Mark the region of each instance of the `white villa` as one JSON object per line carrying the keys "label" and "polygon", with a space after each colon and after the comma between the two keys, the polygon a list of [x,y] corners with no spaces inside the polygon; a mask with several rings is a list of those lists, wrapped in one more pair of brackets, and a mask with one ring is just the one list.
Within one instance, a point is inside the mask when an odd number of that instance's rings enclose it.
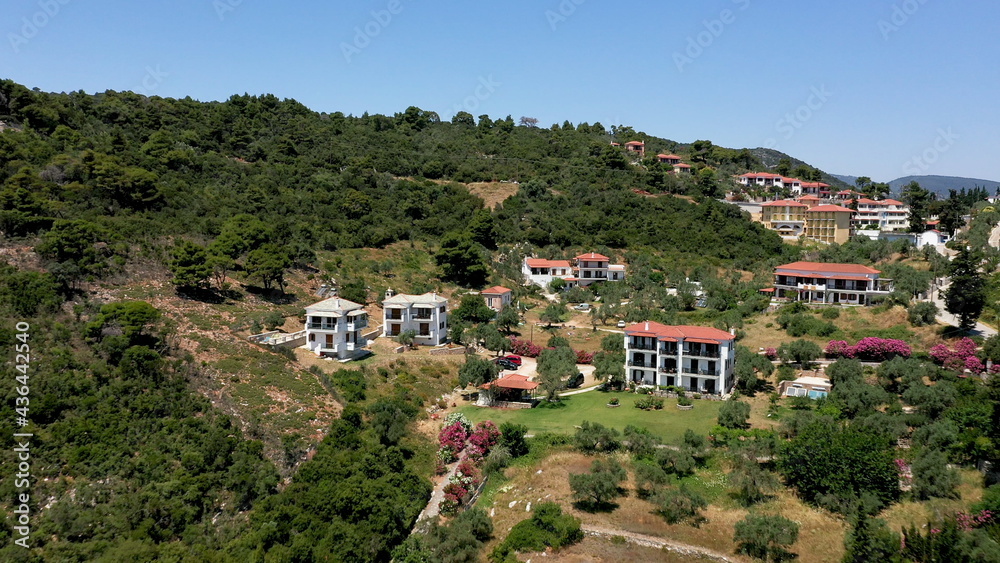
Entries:
{"label": "white villa", "polygon": [[367,343],[361,333],[368,325],[368,317],[362,305],[337,297],[332,297],[314,304],[306,308],[306,347],[320,356],[328,356],[344,359],[355,357]]}
{"label": "white villa", "polygon": [[874,296],[888,296],[893,290],[892,280],[880,278],[880,271],[860,264],[819,263],[801,261],[778,266],[775,271],[775,287],[764,292],[773,292],[775,297],[780,299],[822,304],[827,303],[858,305],[870,305]]}
{"label": "white villa", "polygon": [[654,322],[643,322],[625,328],[626,372],[630,381],[645,385],[679,386],[691,391],[709,394],[726,394],[734,387],[735,338],[732,334],[715,328],[694,326],[669,326]]}
{"label": "white villa", "polygon": [[389,290],[383,304],[385,336],[393,337],[411,329],[416,335],[413,343],[434,346],[442,344],[447,340],[448,330],[447,299],[432,292],[420,295],[393,294],[392,290]]}
{"label": "white villa", "polygon": [[578,286],[585,287],[593,283],[605,281],[619,281],[624,280],[626,267],[620,264],[610,264],[610,258],[595,252],[591,252],[574,257],[575,267],[567,260],[551,260],[535,258],[525,258],[522,268],[522,272],[527,282],[544,287],[556,278],[564,279],[567,283],[566,287]]}
{"label": "white villa", "polygon": [[[878,237],[878,232],[889,232],[906,231],[909,227],[910,208],[903,203],[894,199],[874,200],[859,197],[856,201],[857,207],[852,223],[856,231],[875,231],[873,239]],[[845,205],[850,206],[852,202],[848,201]]]}

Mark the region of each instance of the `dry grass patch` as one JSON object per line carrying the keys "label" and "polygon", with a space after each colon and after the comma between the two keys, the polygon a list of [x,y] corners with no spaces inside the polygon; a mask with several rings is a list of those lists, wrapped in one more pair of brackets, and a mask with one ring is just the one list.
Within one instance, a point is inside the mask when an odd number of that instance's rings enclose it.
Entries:
{"label": "dry grass patch", "polygon": [[[609,513],[589,513],[574,509],[568,481],[569,474],[587,472],[594,458],[573,451],[558,450],[535,466],[508,469],[509,482],[493,496],[493,506],[486,509],[493,515],[498,543],[513,525],[527,517],[527,503],[550,501],[558,502],[564,510],[581,519],[583,524],[659,537],[706,548],[726,555],[737,561],[749,560],[733,555],[736,546],[732,540],[735,524],[747,515],[748,510],[737,505],[726,492],[719,493],[703,513],[708,521],[698,528],[684,524],[670,525],[653,512],[651,503],[636,497],[631,478],[625,485],[629,495],[616,500],[620,507]],[[788,491],[782,491],[769,502],[753,508],[754,512],[779,513],[800,524],[800,539],[790,550],[798,554],[801,561],[838,562],[843,554],[843,538],[846,527],[843,521],[803,503]],[[711,464],[708,468],[697,471],[695,480],[715,481],[722,479],[722,471]],[[626,456],[619,454],[624,466],[630,466]],[[719,483],[707,483],[707,487],[720,487]],[[595,545],[600,550],[606,549],[604,545]]]}
{"label": "dry grass patch", "polygon": [[983,491],[982,482],[982,474],[975,470],[969,469],[960,469],[961,483],[958,488],[959,498],[955,499],[932,499],[920,502],[908,500],[895,504],[882,512],[880,517],[885,519],[892,530],[898,531],[913,524],[919,528],[925,525],[930,521],[939,521],[944,517],[959,511],[968,511],[971,505],[981,500]]}
{"label": "dry grass patch", "polygon": [[519,188],[518,184],[503,182],[474,182],[466,185],[470,193],[482,199],[486,207],[492,209],[508,198],[516,194]]}

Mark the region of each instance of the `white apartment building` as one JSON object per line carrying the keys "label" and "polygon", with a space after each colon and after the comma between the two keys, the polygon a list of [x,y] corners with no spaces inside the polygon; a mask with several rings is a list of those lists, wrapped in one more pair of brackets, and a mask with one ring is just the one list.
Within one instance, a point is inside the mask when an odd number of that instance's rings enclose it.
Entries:
{"label": "white apartment building", "polygon": [[619,264],[610,264],[610,258],[595,252],[591,252],[574,257],[575,267],[569,260],[551,260],[536,258],[525,258],[522,268],[522,272],[527,282],[544,287],[557,278],[563,279],[566,283],[566,287],[573,287],[578,286],[585,287],[593,283],[608,281],[621,281],[625,279],[626,266]]}
{"label": "white apartment building", "polygon": [[393,294],[391,289],[383,302],[384,330],[385,336],[394,337],[411,329],[415,334],[414,343],[432,346],[443,344],[447,340],[448,330],[448,300],[434,293],[427,293],[420,295]]}
{"label": "white apartment building", "polygon": [[306,307],[306,347],[318,355],[345,359],[355,357],[367,343],[361,333],[368,325],[368,317],[361,304],[337,297],[332,297]]}
{"label": "white apartment building", "polygon": [[626,373],[629,381],[645,385],[679,386],[691,391],[709,394],[724,394],[730,392],[735,383],[733,372],[735,360],[735,338],[732,334],[715,328],[695,326],[670,326],[650,321],[625,327]]}

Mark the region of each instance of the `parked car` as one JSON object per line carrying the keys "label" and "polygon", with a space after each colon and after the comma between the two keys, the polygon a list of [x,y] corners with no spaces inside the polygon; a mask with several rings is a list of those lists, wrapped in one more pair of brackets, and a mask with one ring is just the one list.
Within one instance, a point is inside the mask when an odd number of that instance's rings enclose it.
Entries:
{"label": "parked car", "polygon": [[583,372],[579,372],[575,375],[570,377],[568,381],[566,386],[571,389],[580,387],[583,383],[585,379]]}
{"label": "parked car", "polygon": [[588,303],[581,303],[575,306],[574,305],[574,309],[578,311],[585,312],[589,311],[591,307]]}
{"label": "parked car", "polygon": [[517,366],[522,366],[522,359],[519,355],[510,354],[502,357],[509,361],[513,364]]}
{"label": "parked car", "polygon": [[628,325],[627,324],[624,320],[620,320],[619,322],[618,320],[617,327],[620,328],[624,328]]}
{"label": "parked car", "polygon": [[493,360],[494,363],[498,365],[501,369],[510,370],[517,370],[518,366],[506,358],[504,357],[500,357]]}

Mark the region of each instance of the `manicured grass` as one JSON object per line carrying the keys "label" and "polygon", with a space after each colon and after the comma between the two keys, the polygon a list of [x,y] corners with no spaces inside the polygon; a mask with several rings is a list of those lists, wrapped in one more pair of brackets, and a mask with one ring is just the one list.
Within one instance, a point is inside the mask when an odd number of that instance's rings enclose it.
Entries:
{"label": "manicured grass", "polygon": [[[666,399],[663,410],[645,411],[634,408],[634,403],[642,396],[628,393],[608,393],[593,391],[563,398],[558,405],[549,405],[544,402],[534,409],[511,410],[483,408],[469,405],[458,409],[473,421],[491,420],[498,424],[509,421],[527,425],[529,433],[536,434],[546,432],[573,434],[584,420],[595,422],[621,430],[628,424],[645,427],[668,442],[675,442],[682,438],[685,430],[689,428],[704,436],[715,425],[721,401],[695,400],[693,410],[681,411],[676,408],[676,399]],[[611,408],[605,406],[611,397],[618,397],[622,406]]]}

